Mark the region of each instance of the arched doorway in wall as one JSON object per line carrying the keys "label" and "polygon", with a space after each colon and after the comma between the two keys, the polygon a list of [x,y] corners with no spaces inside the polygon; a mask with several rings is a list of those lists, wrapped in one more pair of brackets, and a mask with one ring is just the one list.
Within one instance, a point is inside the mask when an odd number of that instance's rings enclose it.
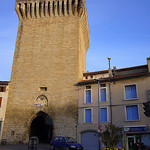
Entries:
{"label": "arched doorway in wall", "polygon": [[40,143],[49,143],[51,141],[53,132],[53,125],[52,120],[49,116],[49,115],[41,111],[40,112],[36,114],[36,116],[32,121],[30,128],[30,137],[34,136],[38,137]]}

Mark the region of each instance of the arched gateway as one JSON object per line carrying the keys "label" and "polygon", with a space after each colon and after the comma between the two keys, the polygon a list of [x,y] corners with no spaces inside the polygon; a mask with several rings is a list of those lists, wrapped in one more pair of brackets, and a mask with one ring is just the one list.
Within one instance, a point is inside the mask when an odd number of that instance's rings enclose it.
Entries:
{"label": "arched gateway", "polygon": [[49,115],[41,111],[40,112],[36,114],[36,116],[32,121],[31,123],[29,136],[31,137],[33,136],[37,136],[39,140],[40,143],[47,143],[51,141],[53,132],[53,125],[52,120],[49,116]]}

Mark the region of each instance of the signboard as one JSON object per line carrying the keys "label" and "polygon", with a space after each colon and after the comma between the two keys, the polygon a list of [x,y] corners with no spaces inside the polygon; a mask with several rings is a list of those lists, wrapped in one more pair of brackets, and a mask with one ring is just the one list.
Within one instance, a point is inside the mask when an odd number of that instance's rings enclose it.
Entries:
{"label": "signboard", "polygon": [[144,128],[143,126],[141,127],[124,127],[124,131],[126,132],[130,132],[143,131],[147,131],[147,129],[144,125]]}

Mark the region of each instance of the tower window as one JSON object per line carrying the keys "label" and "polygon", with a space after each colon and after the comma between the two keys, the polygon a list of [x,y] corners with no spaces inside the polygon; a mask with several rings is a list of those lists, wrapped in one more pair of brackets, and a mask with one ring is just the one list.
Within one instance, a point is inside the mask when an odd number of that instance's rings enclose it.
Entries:
{"label": "tower window", "polygon": [[6,90],[6,86],[4,87],[0,87],[0,92],[5,92]]}
{"label": "tower window", "polygon": [[47,87],[40,87],[40,91],[47,91]]}

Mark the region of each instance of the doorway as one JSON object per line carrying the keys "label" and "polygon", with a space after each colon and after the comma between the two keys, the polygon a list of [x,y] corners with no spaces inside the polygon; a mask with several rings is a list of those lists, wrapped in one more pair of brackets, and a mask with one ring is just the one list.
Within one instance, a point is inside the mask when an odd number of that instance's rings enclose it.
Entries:
{"label": "doorway", "polygon": [[135,136],[127,136],[127,144],[128,150],[134,150]]}
{"label": "doorway", "polygon": [[52,119],[49,116],[49,115],[41,111],[37,114],[37,117],[33,119],[32,124],[31,122],[30,133],[30,137],[34,136],[38,137],[40,143],[50,143],[51,139],[52,139],[53,127]]}

